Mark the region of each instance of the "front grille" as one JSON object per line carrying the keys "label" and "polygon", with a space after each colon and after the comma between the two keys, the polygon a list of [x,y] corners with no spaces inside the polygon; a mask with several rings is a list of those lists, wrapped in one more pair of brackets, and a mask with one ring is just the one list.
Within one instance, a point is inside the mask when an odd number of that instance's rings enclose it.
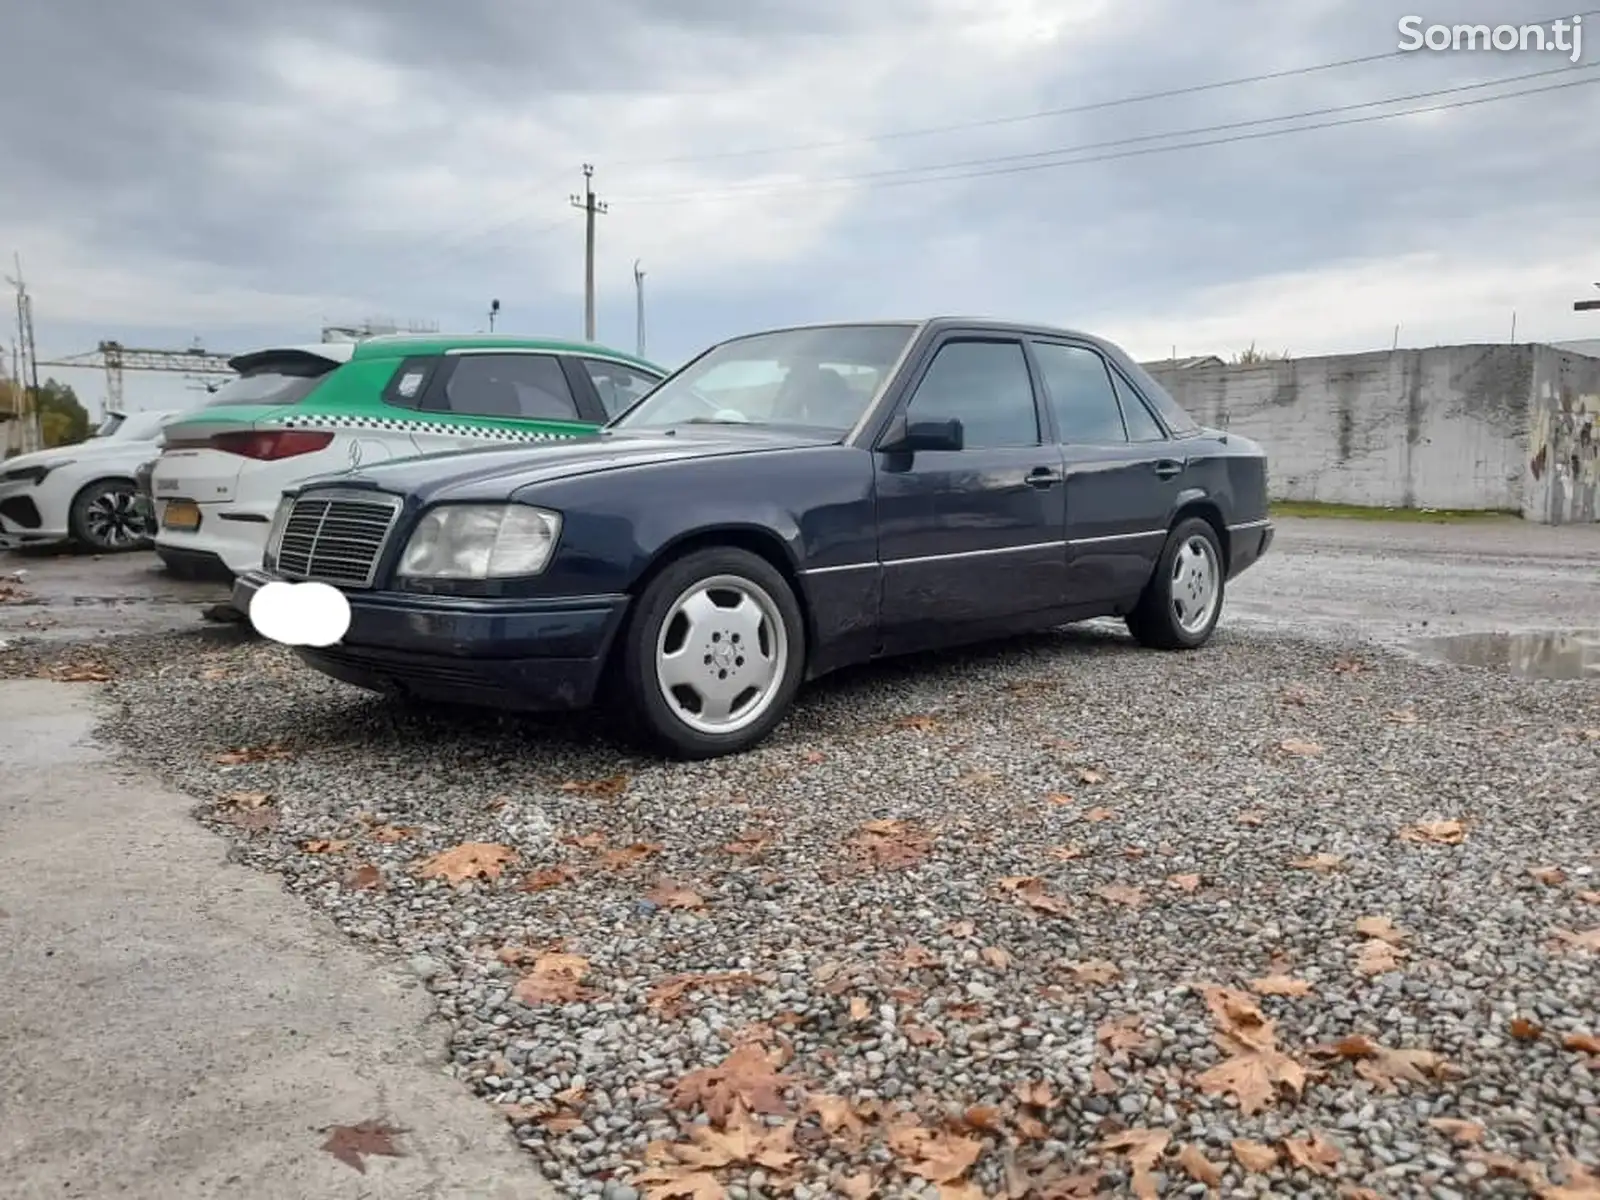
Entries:
{"label": "front grille", "polygon": [[275,557],[278,572],[288,578],[324,582],[338,586],[364,588],[372,586],[377,565],[400,508],[398,497],[320,493],[313,492],[297,499],[284,526]]}

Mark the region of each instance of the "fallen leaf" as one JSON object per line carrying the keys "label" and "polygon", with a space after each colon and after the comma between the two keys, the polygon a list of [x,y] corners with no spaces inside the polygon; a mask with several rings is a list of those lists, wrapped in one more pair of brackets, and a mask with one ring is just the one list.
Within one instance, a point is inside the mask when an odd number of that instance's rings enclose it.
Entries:
{"label": "fallen leaf", "polygon": [[1333,672],[1341,674],[1354,674],[1361,673],[1369,669],[1369,665],[1360,658],[1342,658],[1336,661],[1333,667]]}
{"label": "fallen leaf", "polygon": [[1524,1180],[1529,1186],[1537,1200],[1600,1200],[1600,1175],[1591,1168],[1575,1159],[1565,1158],[1562,1163],[1566,1182],[1560,1185],[1551,1184],[1540,1169],[1534,1168],[1524,1174]]}
{"label": "fallen leaf", "polygon": [[366,864],[355,868],[346,879],[346,886],[355,890],[381,890],[382,876],[380,869],[376,865]]}
{"label": "fallen leaf", "polygon": [[1050,857],[1057,861],[1070,861],[1082,857],[1085,853],[1079,846],[1069,844],[1052,848],[1049,852]]}
{"label": "fallen leaf", "polygon": [[1091,1085],[1095,1093],[1099,1095],[1109,1095],[1114,1094],[1120,1090],[1113,1076],[1103,1067],[1097,1064],[1091,1067]]}
{"label": "fallen leaf", "polygon": [[849,1016],[852,1021],[857,1022],[866,1020],[871,1015],[871,1005],[864,997],[856,996],[849,1001]]}
{"label": "fallen leaf", "polygon": [[687,994],[695,991],[718,992],[724,993],[753,986],[756,981],[754,974],[744,971],[704,973],[683,973],[665,977],[651,986],[647,999],[650,1009],[670,1017],[681,1016],[687,1006]]}
{"label": "fallen leaf", "polygon": [[1315,756],[1324,753],[1324,747],[1317,743],[1299,739],[1289,738],[1280,742],[1279,747],[1285,753],[1294,756]]}
{"label": "fallen leaf", "polygon": [[785,1087],[801,1082],[794,1077],[780,1072],[766,1050],[754,1041],[737,1046],[718,1066],[697,1069],[686,1074],[675,1085],[671,1099],[672,1104],[685,1112],[698,1105],[714,1126],[725,1126],[737,1108],[767,1115],[781,1115],[786,1109],[783,1097]]}
{"label": "fallen leaf", "polygon": [[901,820],[882,819],[865,822],[848,845],[848,849],[872,867],[888,869],[908,868],[921,862],[930,852],[933,841],[931,836],[909,822]]}
{"label": "fallen leaf", "polygon": [[874,1175],[869,1171],[863,1171],[850,1175],[840,1175],[834,1179],[833,1184],[847,1200],[870,1200],[877,1192],[878,1184]]}
{"label": "fallen leaf", "polygon": [[1584,1032],[1575,1032],[1564,1036],[1562,1042],[1563,1048],[1577,1052],[1600,1055],[1600,1038],[1593,1034]]}
{"label": "fallen leaf", "polygon": [[689,889],[678,886],[667,881],[663,881],[644,895],[644,899],[661,907],[675,909],[700,909],[705,907],[705,900],[697,893]]}
{"label": "fallen leaf", "polygon": [[625,792],[630,781],[626,774],[617,774],[605,778],[590,780],[569,780],[559,784],[558,791],[598,798],[614,798],[621,795]]}
{"label": "fallen leaf", "polygon": [[217,802],[219,806],[229,806],[242,809],[253,809],[269,804],[272,798],[270,793],[262,791],[234,791],[219,795]]}
{"label": "fallen leaf", "polygon": [[1358,919],[1355,926],[1357,932],[1366,937],[1383,941],[1395,945],[1401,944],[1409,936],[1396,927],[1387,915],[1374,915]]}
{"label": "fallen leaf", "polygon": [[1561,928],[1554,930],[1554,936],[1560,944],[1569,949],[1600,952],[1600,926],[1578,933]]}
{"label": "fallen leaf", "polygon": [[1355,968],[1358,973],[1370,977],[1385,974],[1400,969],[1403,952],[1387,942],[1376,940],[1370,940],[1363,943],[1358,951]]}
{"label": "fallen leaf", "polygon": [[1321,873],[1327,873],[1335,870],[1342,866],[1344,860],[1342,856],[1325,853],[1318,853],[1314,855],[1299,857],[1291,860],[1290,866],[1296,869],[1312,870]]}
{"label": "fallen leaf", "polygon": [[222,818],[233,826],[251,832],[258,832],[276,828],[280,822],[280,814],[277,808],[270,805],[252,809],[228,809]]}
{"label": "fallen leaf", "polygon": [[1322,1175],[1333,1175],[1342,1158],[1342,1150],[1314,1131],[1308,1138],[1284,1138],[1282,1142],[1286,1156],[1294,1166]]}
{"label": "fallen leaf", "polygon": [[1104,960],[1090,960],[1071,964],[1069,968],[1079,982],[1094,985],[1107,985],[1121,978],[1122,972],[1115,964]]}
{"label": "fallen leaf", "polygon": [[639,842],[617,849],[607,851],[598,857],[598,865],[603,869],[613,871],[624,870],[657,854],[662,848],[660,844]]}
{"label": "fallen leaf", "polygon": [[1134,1194],[1142,1200],[1152,1200],[1160,1194],[1152,1170],[1165,1150],[1171,1136],[1167,1131],[1133,1128],[1114,1133],[1102,1140],[1095,1148],[1102,1153],[1120,1154],[1128,1160],[1131,1168],[1131,1184]]}
{"label": "fallen leaf", "polygon": [[1036,876],[1013,876],[999,879],[996,884],[1003,890],[1009,893],[1020,903],[1037,911],[1053,915],[1064,915],[1072,910],[1066,901],[1049,894],[1042,879]]}
{"label": "fallen leaf", "polygon": [[1461,1145],[1472,1145],[1481,1141],[1486,1131],[1484,1125],[1471,1120],[1451,1118],[1432,1118],[1426,1123]]}
{"label": "fallen leaf", "polygon": [[950,936],[960,939],[972,937],[976,931],[976,923],[970,920],[959,920],[947,928]]}
{"label": "fallen leaf", "polygon": [[1509,1024],[1509,1032],[1514,1039],[1521,1041],[1536,1041],[1543,1035],[1543,1027],[1530,1019],[1523,1017],[1512,1018]]}
{"label": "fallen leaf", "polygon": [[567,866],[554,866],[537,870],[529,874],[520,886],[522,891],[535,892],[550,890],[575,880],[578,876],[576,871]]}
{"label": "fallen leaf", "polygon": [[716,1176],[708,1172],[682,1166],[650,1167],[633,1177],[634,1183],[643,1185],[645,1200],[725,1200],[727,1192]]}
{"label": "fallen leaf", "polygon": [[1102,773],[1088,768],[1080,768],[1077,773],[1080,781],[1085,784],[1091,785],[1099,783],[1103,781],[1104,777]]}
{"label": "fallen leaf", "polygon": [[1600,891],[1595,891],[1585,890],[1577,893],[1577,899],[1584,903],[1594,905],[1600,905]]}
{"label": "fallen leaf", "polygon": [[366,1173],[365,1156],[401,1157],[404,1153],[394,1145],[393,1138],[407,1131],[373,1120],[365,1120],[353,1126],[338,1125],[327,1127],[322,1131],[329,1135],[321,1148],[362,1174]]}
{"label": "fallen leaf", "polygon": [[1096,1039],[1114,1054],[1135,1050],[1142,1051],[1149,1048],[1154,1040],[1143,1030],[1142,1019],[1138,1014],[1126,1014],[1100,1024],[1096,1031]]}
{"label": "fallen leaf", "polygon": [[1407,709],[1390,710],[1386,715],[1389,720],[1399,724],[1414,724],[1418,723],[1418,717],[1414,710]]}
{"label": "fallen leaf", "polygon": [[888,1147],[898,1157],[900,1169],[935,1183],[943,1184],[957,1181],[975,1164],[983,1150],[983,1143],[978,1139],[913,1125],[892,1130],[887,1137]]}
{"label": "fallen leaf", "polygon": [[1201,875],[1197,873],[1183,873],[1169,876],[1166,882],[1168,886],[1180,891],[1192,893],[1198,889],[1202,881]]}
{"label": "fallen leaf", "polygon": [[1011,954],[1002,947],[994,946],[983,947],[980,953],[981,959],[989,966],[997,971],[1004,972],[1009,968],[1013,960]]}
{"label": "fallen leaf", "polygon": [[998,1133],[1003,1125],[1003,1114],[1000,1108],[992,1105],[977,1105],[968,1107],[961,1115],[961,1123],[974,1132],[987,1133]]}
{"label": "fallen leaf", "polygon": [[308,854],[334,854],[342,852],[349,846],[349,840],[321,839],[307,839],[298,843],[299,849]]}
{"label": "fallen leaf", "polygon": [[957,778],[956,782],[958,786],[969,787],[980,787],[992,785],[997,782],[997,778],[992,772],[981,770],[976,770],[965,773]]}
{"label": "fallen leaf", "polygon": [[402,827],[385,824],[377,826],[371,830],[369,835],[373,841],[383,844],[394,844],[411,837],[417,832],[413,827]]}
{"label": "fallen leaf", "polygon": [[1209,1160],[1199,1146],[1194,1143],[1185,1143],[1177,1155],[1177,1162],[1194,1180],[1214,1188],[1221,1184],[1224,1172]]}
{"label": "fallen leaf", "polygon": [[1273,1170],[1279,1159],[1279,1152],[1273,1146],[1246,1139],[1238,1139],[1231,1142],[1231,1149],[1236,1160],[1246,1172],[1263,1173]]}
{"label": "fallen leaf", "polygon": [[827,755],[820,751],[813,750],[803,754],[803,761],[809,765],[817,765],[826,761]]}
{"label": "fallen leaf", "polygon": [[930,732],[940,728],[940,722],[934,717],[927,715],[913,715],[896,720],[893,724],[893,728],[910,730],[921,732]]}
{"label": "fallen leaf", "polygon": [[723,845],[723,851],[738,856],[751,856],[759,853],[769,845],[771,840],[768,836],[758,833],[749,833]]}
{"label": "fallen leaf", "polygon": [[1409,842],[1423,844],[1450,845],[1460,844],[1465,840],[1467,829],[1465,823],[1459,820],[1441,820],[1419,823],[1402,828],[1397,835],[1402,839]]}
{"label": "fallen leaf", "polygon": [[1567,877],[1564,871],[1559,866],[1528,867],[1528,874],[1537,881],[1548,886],[1556,886],[1564,883]]}
{"label": "fallen leaf", "polygon": [[1047,796],[1047,802],[1056,806],[1063,806],[1072,804],[1076,801],[1072,795],[1064,793],[1052,793]]}
{"label": "fallen leaf", "polygon": [[1140,888],[1124,885],[1105,885],[1094,889],[1095,894],[1108,902],[1135,908],[1141,907],[1145,900],[1145,895]]}
{"label": "fallen leaf", "polygon": [[476,879],[492,881],[498,878],[507,864],[516,860],[516,853],[508,847],[495,843],[468,842],[438,853],[424,863],[418,873],[424,878],[440,878],[453,885]]}
{"label": "fallen leaf", "polygon": [[589,970],[588,960],[581,956],[569,953],[553,952],[538,956],[531,972],[518,981],[513,990],[513,997],[525,1005],[552,1003],[562,1004],[575,1002],[589,996],[589,991],[581,985]]}
{"label": "fallen leaf", "polygon": [[1135,846],[1131,846],[1124,849],[1122,853],[1124,859],[1131,861],[1135,861],[1143,859],[1147,855],[1147,851],[1143,847]]}
{"label": "fallen leaf", "polygon": [[1334,1043],[1312,1048],[1311,1053],[1319,1057],[1352,1060],[1356,1065],[1356,1074],[1386,1092],[1394,1092],[1399,1082],[1424,1084],[1431,1078],[1445,1078],[1450,1071],[1449,1063],[1436,1052],[1419,1049],[1393,1049],[1377,1043],[1367,1036],[1358,1034],[1347,1036]]}
{"label": "fallen leaf", "polygon": [[1235,819],[1237,824],[1254,827],[1262,825],[1266,819],[1266,813],[1261,810],[1243,810],[1236,814]]}
{"label": "fallen leaf", "polygon": [[113,673],[103,666],[93,663],[81,663],[57,666],[47,669],[44,673],[47,678],[59,682],[106,682],[113,679]]}
{"label": "fallen leaf", "polygon": [[1257,994],[1265,996],[1300,997],[1310,993],[1312,989],[1310,982],[1280,974],[1267,976],[1251,981],[1250,986]]}
{"label": "fallen leaf", "polygon": [[1115,811],[1102,807],[1096,807],[1087,811],[1084,815],[1084,819],[1090,822],[1099,823],[1115,819]]}
{"label": "fallen leaf", "polygon": [[1306,1083],[1306,1071],[1296,1060],[1276,1048],[1275,1024],[1264,1016],[1248,993],[1213,986],[1201,989],[1216,1026],[1214,1040],[1227,1057],[1198,1076],[1195,1082],[1201,1091],[1213,1095],[1233,1095],[1243,1115],[1252,1115],[1270,1105],[1283,1090],[1298,1096]]}

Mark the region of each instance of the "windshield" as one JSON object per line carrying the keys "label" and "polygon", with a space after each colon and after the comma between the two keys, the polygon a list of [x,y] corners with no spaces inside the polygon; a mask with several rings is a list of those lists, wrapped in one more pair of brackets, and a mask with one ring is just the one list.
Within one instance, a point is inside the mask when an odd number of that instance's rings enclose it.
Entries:
{"label": "windshield", "polygon": [[104,418],[99,426],[90,434],[90,438],[105,438],[113,436],[121,426],[125,419],[124,415],[120,413],[111,413]]}
{"label": "windshield", "polygon": [[715,347],[662,383],[612,424],[611,428],[655,428],[690,423],[727,423],[800,426],[842,435],[854,426],[916,332],[912,324],[870,324],[782,330],[735,339]]}

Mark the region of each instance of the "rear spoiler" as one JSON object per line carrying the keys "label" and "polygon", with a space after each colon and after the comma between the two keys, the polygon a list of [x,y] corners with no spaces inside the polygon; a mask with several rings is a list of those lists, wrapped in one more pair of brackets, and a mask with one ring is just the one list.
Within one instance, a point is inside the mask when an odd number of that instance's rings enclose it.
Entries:
{"label": "rear spoiler", "polygon": [[281,347],[264,349],[235,356],[229,360],[229,367],[242,374],[267,366],[280,365],[294,372],[321,373],[348,362],[355,348],[349,344],[331,343],[315,347]]}

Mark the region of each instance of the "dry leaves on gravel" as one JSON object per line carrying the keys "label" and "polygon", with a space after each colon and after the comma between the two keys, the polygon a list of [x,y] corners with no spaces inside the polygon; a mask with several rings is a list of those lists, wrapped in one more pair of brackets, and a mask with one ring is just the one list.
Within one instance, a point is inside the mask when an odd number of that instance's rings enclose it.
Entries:
{"label": "dry leaves on gravel", "polygon": [[293,757],[293,752],[281,743],[275,742],[257,746],[241,747],[219,753],[214,757],[214,761],[221,765],[239,765]]}
{"label": "dry leaves on gravel", "polygon": [[1144,1200],[1153,1200],[1161,1194],[1152,1170],[1166,1149],[1171,1136],[1167,1131],[1135,1128],[1111,1134],[1096,1145],[1095,1149],[1101,1153],[1121,1155],[1128,1161],[1131,1171],[1131,1184],[1134,1195]]}
{"label": "dry leaves on gravel", "polygon": [[496,843],[470,842],[461,844],[437,854],[423,863],[418,871],[422,878],[441,878],[454,886],[477,879],[493,881],[499,878],[506,866],[516,861],[516,852],[509,847]]}
{"label": "dry leaves on gravel", "polygon": [[1279,749],[1284,753],[1293,757],[1309,757],[1321,755],[1324,751],[1324,747],[1318,743],[1295,738],[1289,738],[1279,742]]}
{"label": "dry leaves on gravel", "polygon": [[537,957],[530,972],[517,982],[513,990],[513,997],[523,1004],[532,1005],[550,1003],[567,1004],[587,998],[592,992],[581,985],[589,972],[589,960],[579,955],[561,952],[550,952]]}
{"label": "dry leaves on gravel", "polygon": [[706,905],[704,898],[694,891],[676,884],[668,880],[660,880],[654,889],[644,894],[644,899],[663,908],[686,910],[703,909]]}
{"label": "dry leaves on gravel", "polygon": [[1581,932],[1575,932],[1562,928],[1554,929],[1553,935],[1558,946],[1564,950],[1585,952],[1600,952],[1600,926]]}
{"label": "dry leaves on gravel", "polygon": [[1326,853],[1318,853],[1313,855],[1298,857],[1290,861],[1290,866],[1295,869],[1308,870],[1320,873],[1327,873],[1337,870],[1342,867],[1344,860],[1342,856]]}
{"label": "dry leaves on gravel", "polygon": [[1281,974],[1275,974],[1251,980],[1250,986],[1253,991],[1262,996],[1299,997],[1309,994],[1313,988],[1309,982]]}
{"label": "dry leaves on gravel", "polygon": [[1425,1084],[1431,1080],[1440,1080],[1454,1077],[1455,1071],[1443,1056],[1432,1051],[1420,1049],[1394,1049],[1381,1045],[1365,1035],[1357,1034],[1345,1037],[1336,1042],[1313,1047],[1309,1053],[1318,1058],[1354,1061],[1356,1074],[1387,1094],[1395,1092],[1398,1084]]}
{"label": "dry leaves on gravel", "polygon": [[558,791],[595,798],[611,799],[622,795],[628,787],[630,780],[626,774],[617,774],[608,777],[590,780],[567,780],[558,785]]}
{"label": "dry leaves on gravel", "polygon": [[1252,1115],[1267,1107],[1283,1092],[1299,1097],[1308,1076],[1302,1065],[1276,1047],[1275,1023],[1265,1018],[1251,996],[1238,990],[1208,985],[1201,991],[1215,1023],[1214,1040],[1226,1058],[1197,1077],[1196,1082],[1202,1092],[1213,1095],[1232,1095],[1244,1115]]}
{"label": "dry leaves on gravel", "polygon": [[885,869],[907,868],[920,863],[930,852],[933,842],[931,835],[909,822],[896,819],[879,819],[869,821],[860,826],[847,846],[847,850],[870,867]]}
{"label": "dry leaves on gravel", "polygon": [[975,1138],[913,1124],[907,1124],[890,1130],[887,1139],[888,1148],[897,1156],[899,1168],[906,1172],[937,1184],[950,1184],[962,1179],[983,1153],[983,1142]]}
{"label": "dry leaves on gravel", "polygon": [[672,1106],[690,1113],[697,1107],[704,1112],[713,1126],[724,1127],[738,1109],[766,1115],[781,1115],[786,1112],[785,1091],[802,1082],[799,1078],[780,1071],[782,1056],[753,1041],[737,1046],[719,1065],[694,1070],[680,1078],[671,1095]]}
{"label": "dry leaves on gravel", "polygon": [[1468,826],[1463,821],[1451,819],[1423,822],[1407,826],[1401,829],[1396,836],[1405,841],[1418,844],[1441,845],[1458,845],[1465,841]]}
{"label": "dry leaves on gravel", "polygon": [[1065,900],[1050,894],[1043,880],[1036,876],[1013,876],[1000,878],[996,885],[1020,904],[1034,911],[1054,916],[1065,915],[1071,911],[1071,905]]}
{"label": "dry leaves on gravel", "polygon": [[40,676],[57,682],[107,682],[115,678],[110,669],[98,663],[85,662],[83,663],[59,665],[46,668],[40,671]]}

